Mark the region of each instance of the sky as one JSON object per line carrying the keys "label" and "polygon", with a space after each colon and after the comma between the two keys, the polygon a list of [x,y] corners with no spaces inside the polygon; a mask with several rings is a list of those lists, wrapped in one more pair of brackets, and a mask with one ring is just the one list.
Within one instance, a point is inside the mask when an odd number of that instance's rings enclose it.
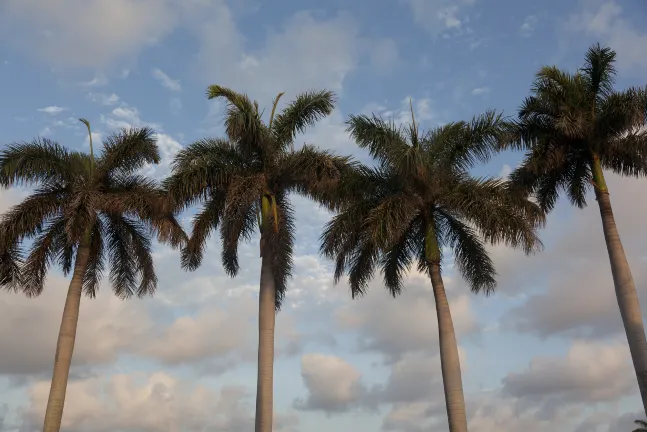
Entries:
{"label": "sky", "polygon": [[[423,129],[467,118],[491,108],[512,116],[530,89],[534,73],[545,63],[573,70],[582,64],[586,49],[596,41],[617,50],[618,89],[647,84],[647,3],[643,0],[610,1],[418,0],[295,1],[217,0],[1,0],[0,5],[0,146],[44,136],[76,150],[90,150],[81,116],[92,123],[95,144],[118,128],[148,125],[156,129],[162,163],[145,171],[158,180],[167,175],[174,153],[199,138],[222,136],[223,105],[204,96],[208,84],[219,84],[247,93],[269,112],[274,95],[284,91],[283,104],[304,90],[328,88],[339,96],[335,112],[296,140],[366,160],[344,131],[348,114],[373,113],[402,122],[409,121],[409,99]],[[582,211],[561,200],[541,234],[546,249],[532,256],[498,246],[489,248],[499,273],[497,293],[487,297],[472,294],[448,261],[444,275],[459,344],[470,429],[482,432],[619,432],[631,430],[634,419],[644,417],[615,297],[596,203],[593,197]],[[246,432],[252,430],[256,379],[257,295],[260,265],[257,238],[242,247],[240,276],[231,280],[220,266],[218,237],[211,238],[202,267],[188,274],[180,268],[178,253],[158,244],[154,252],[159,285],[154,298],[117,300],[106,281],[95,300],[83,299],[62,430],[73,432],[196,432],[201,431]],[[405,292],[396,299],[389,297],[377,273],[365,298],[351,301],[346,283],[333,285],[331,263],[318,256],[318,235],[331,215],[306,199],[293,197],[297,215],[296,270],[283,308],[276,319],[275,432],[319,432],[337,430],[424,432],[447,430],[438,352],[437,322],[429,280],[413,271],[407,276]],[[0,291],[0,432],[33,432],[41,426],[67,283],[59,270],[53,270],[39,299]],[[647,194],[644,181],[607,175],[617,221],[645,313],[647,302]],[[475,174],[506,176],[521,159],[518,153],[504,153],[474,170]],[[28,190],[0,190],[0,212],[19,202]],[[191,211],[181,217],[188,227]]]}

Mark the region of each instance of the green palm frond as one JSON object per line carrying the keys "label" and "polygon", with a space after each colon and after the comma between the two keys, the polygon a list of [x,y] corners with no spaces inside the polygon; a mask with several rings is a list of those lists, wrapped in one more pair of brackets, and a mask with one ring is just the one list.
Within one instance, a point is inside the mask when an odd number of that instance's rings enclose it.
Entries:
{"label": "green palm frond", "polygon": [[105,235],[105,229],[104,224],[101,218],[97,218],[94,223],[89,239],[89,254],[87,267],[83,279],[83,290],[86,295],[91,298],[95,298],[97,289],[102,278],[105,265],[105,250],[103,242]]}
{"label": "green palm frond", "polygon": [[212,85],[208,87],[207,93],[208,99],[221,98],[225,99],[227,103],[227,111],[225,117],[225,128],[227,136],[231,142],[239,146],[242,152],[249,157],[252,153],[261,154],[265,150],[262,145],[265,126],[261,122],[260,114],[256,107],[246,95],[218,85]]}
{"label": "green palm frond", "polygon": [[371,156],[383,163],[392,163],[399,164],[403,157],[409,146],[401,128],[397,126],[393,121],[386,121],[381,118],[376,116],[358,115],[350,115],[347,124],[347,130],[350,134],[352,138],[360,148],[368,149]]}
{"label": "green palm frond", "polygon": [[188,270],[196,270],[201,264],[206,245],[205,244],[213,230],[217,229],[223,215],[225,200],[225,194],[222,193],[218,194],[213,194],[206,202],[198,213],[194,217],[192,223],[192,231],[191,236],[186,246],[182,251],[181,257],[182,267]]}
{"label": "green palm frond", "polygon": [[580,70],[587,82],[590,94],[601,99],[608,97],[614,91],[613,87],[615,80],[616,70],[614,65],[616,58],[616,53],[608,47],[601,47],[598,43],[589,48],[585,56],[585,64]]}
{"label": "green palm frond", "polygon": [[281,113],[277,115],[273,121],[271,129],[275,140],[281,149],[286,149],[292,145],[295,137],[299,133],[305,132],[307,128],[313,126],[319,121],[332,113],[336,100],[335,94],[327,90],[321,90],[302,93],[284,109]]}
{"label": "green palm frond", "polygon": [[0,185],[6,187],[21,185],[31,185],[47,183],[64,183],[73,181],[75,176],[83,173],[83,165],[78,164],[79,155],[68,151],[57,143],[42,137],[31,142],[23,142],[9,145],[0,152]]}
{"label": "green palm frond", "polygon": [[61,252],[54,247],[63,239],[66,239],[66,220],[60,216],[45,223],[41,233],[35,237],[27,257],[25,261],[22,281],[23,291],[28,297],[35,297],[41,294],[43,290],[45,278],[50,265],[56,261],[56,255]]}
{"label": "green palm frond", "polygon": [[267,253],[270,253],[275,284],[276,294],[276,306],[278,311],[285,297],[287,289],[287,284],[293,273],[293,257],[294,235],[296,230],[294,218],[294,211],[286,195],[282,193],[276,195],[276,201],[279,221],[278,230],[269,230],[264,241],[268,246]]}
{"label": "green palm frond", "polygon": [[109,175],[117,169],[121,175],[127,175],[133,173],[147,164],[158,164],[160,160],[159,150],[154,137],[154,132],[151,128],[146,127],[142,128],[123,129],[119,132],[108,136],[104,141],[104,145],[102,153],[97,162],[98,170],[102,175]]}
{"label": "green palm frond", "polygon": [[447,166],[453,166],[461,170],[471,169],[478,162],[487,162],[496,151],[500,148],[506,137],[509,129],[508,123],[501,114],[494,111],[488,111],[483,114],[474,116],[470,122],[450,123],[432,131],[425,141],[431,143],[429,151],[434,159]]}
{"label": "green palm frond", "polygon": [[221,258],[226,272],[231,276],[235,276],[239,269],[237,252],[240,239],[244,241],[249,240],[257,223],[258,201],[265,192],[266,187],[262,174],[235,179],[227,191],[225,200],[226,204],[220,225],[220,230],[222,245],[222,251]]}
{"label": "green palm frond", "polygon": [[477,231],[450,214],[450,213],[440,210],[438,214],[441,221],[441,232],[443,237],[442,242],[454,251],[454,264],[457,268],[464,279],[469,285],[472,291],[476,293],[483,291],[489,295],[494,289],[496,285],[496,272],[494,265],[485,248],[485,244],[481,239]]}

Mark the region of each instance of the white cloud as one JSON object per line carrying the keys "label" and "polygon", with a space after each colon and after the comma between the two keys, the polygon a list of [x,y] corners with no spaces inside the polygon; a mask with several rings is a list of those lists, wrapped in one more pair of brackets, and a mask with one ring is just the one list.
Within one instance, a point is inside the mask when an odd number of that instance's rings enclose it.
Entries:
{"label": "white cloud", "polygon": [[[57,336],[69,281],[51,274],[47,281],[43,295],[33,299],[27,298],[21,294],[4,293],[0,298],[0,307],[5,311],[0,316],[0,345],[14,347],[0,356],[0,375],[29,374],[49,373],[55,351]],[[114,362],[119,352],[128,348],[133,349],[141,342],[151,323],[147,312],[137,300],[125,302],[115,297],[108,286],[102,286],[95,300],[82,298],[74,357],[74,365],[79,366],[90,365],[94,366]]]}
{"label": "white cloud", "polygon": [[[236,386],[223,387],[219,392],[208,387],[185,382],[165,372],[157,372],[150,374],[138,373],[113,375],[108,377],[95,377],[79,380],[71,380],[68,385],[62,429],[72,432],[110,432],[118,430],[155,431],[159,430],[198,432],[208,429],[226,432],[246,432],[254,428],[253,401],[249,392],[244,388]],[[50,382],[42,381],[34,384],[29,389],[30,405],[23,414],[23,426],[40,425],[42,413],[46,405]],[[292,415],[279,414],[275,415],[275,430],[282,432],[295,432],[294,427],[299,421]]]}
{"label": "white cloud", "polygon": [[172,92],[179,92],[182,88],[179,80],[175,80],[171,78],[164,72],[158,68],[154,68],[151,72],[152,76],[159,82],[161,86]]}
{"label": "white cloud", "polygon": [[558,405],[582,403],[586,404],[615,401],[626,395],[637,395],[637,387],[632,369],[629,350],[625,341],[612,344],[595,342],[575,341],[565,357],[541,357],[533,359],[526,371],[510,373],[503,381],[503,392],[522,400],[527,400],[535,406],[539,403]]}
{"label": "white cloud", "polygon": [[[66,67],[76,67],[105,68],[117,59],[137,54],[145,47],[151,45],[171,31],[177,23],[177,13],[170,0],[115,0],[108,2],[101,0],[61,0],[54,3],[46,0],[7,0],[3,7],[3,16],[0,21],[7,31],[6,40],[36,55],[57,66]],[[43,38],[39,32],[21,30],[34,29],[46,29],[50,37]]]}
{"label": "white cloud", "polygon": [[308,396],[305,401],[297,400],[294,405],[299,409],[306,410],[319,410],[330,413],[347,411],[359,402],[365,391],[360,381],[361,376],[358,370],[342,359],[335,356],[319,354],[307,354],[302,357],[301,364],[301,372],[305,385],[308,390]]}
{"label": "white cloud", "polygon": [[101,105],[107,106],[111,106],[116,104],[121,100],[115,93],[107,94],[101,93],[97,93],[89,92],[88,97],[92,102],[97,103]]}
{"label": "white cloud", "polygon": [[538,18],[534,15],[528,15],[524,20],[524,21],[520,27],[520,31],[523,37],[530,37],[533,33],[538,23]]}
{"label": "white cloud", "polygon": [[470,92],[474,95],[482,95],[490,93],[490,88],[488,87],[479,87],[475,88]]}
{"label": "white cloud", "polygon": [[[396,362],[404,355],[411,352],[436,353],[438,349],[438,340],[437,321],[433,296],[428,278],[424,275],[412,272],[405,279],[404,284],[406,288],[396,301],[386,292],[378,278],[372,283],[371,291],[360,301],[345,305],[338,311],[336,317],[342,329],[356,331],[358,336],[358,346],[363,351],[380,353],[388,363]],[[455,284],[449,277],[445,277],[455,329],[458,338],[476,330],[476,322],[471,309],[471,301],[463,282],[458,285],[465,292],[456,292]],[[383,313],[388,309],[389,314]],[[381,276],[377,274],[376,279]]]}
{"label": "white cloud", "polygon": [[38,111],[43,112],[47,114],[54,115],[59,114],[67,110],[67,108],[62,107],[55,105],[51,105],[53,106],[49,106],[42,108],[38,109]]}
{"label": "white cloud", "polygon": [[647,54],[644,48],[647,44],[647,32],[634,25],[623,13],[623,7],[617,1],[584,1],[580,12],[571,16],[567,23],[568,30],[584,32],[599,39],[601,43],[609,46],[618,52],[617,62],[618,68],[627,69],[636,68],[644,73],[647,69]]}
{"label": "white cloud", "polygon": [[464,24],[469,21],[464,9],[472,5],[475,0],[402,0],[402,2],[408,5],[413,15],[413,19],[416,24],[433,34],[437,34],[447,30],[461,30]]}

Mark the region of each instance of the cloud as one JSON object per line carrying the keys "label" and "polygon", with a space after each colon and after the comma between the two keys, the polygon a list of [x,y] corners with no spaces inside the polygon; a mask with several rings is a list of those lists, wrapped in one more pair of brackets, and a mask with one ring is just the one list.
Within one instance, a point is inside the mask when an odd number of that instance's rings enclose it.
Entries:
{"label": "cloud", "polygon": [[[617,303],[597,203],[589,193],[589,206],[582,210],[573,209],[572,217],[565,219],[560,213],[565,207],[559,207],[549,218],[544,236],[550,234],[545,251],[527,259],[520,254],[500,249],[493,255],[501,277],[501,290],[506,294],[526,292],[526,300],[504,313],[503,324],[518,331],[531,333],[544,337],[555,335],[597,338],[624,333]],[[634,198],[643,194],[644,188],[641,179],[625,178],[608,173],[607,179],[617,225],[630,264],[641,303],[647,304],[645,288],[647,277],[643,263],[647,253],[643,222],[647,216],[647,203]]]}
{"label": "cloud", "polygon": [[[404,283],[406,288],[397,299],[393,299],[376,280],[371,291],[364,298],[343,306],[338,312],[336,318],[340,327],[346,331],[350,330],[356,332],[358,348],[364,352],[374,352],[382,355],[387,363],[394,363],[401,359],[403,355],[414,352],[431,353],[438,353],[438,339],[437,322],[433,294],[430,284],[425,276],[417,273],[410,273]],[[467,293],[456,292],[456,288],[449,277],[445,277],[455,330],[458,338],[474,332],[476,328],[476,322],[470,306],[471,302]]]}
{"label": "cloud", "polygon": [[637,396],[637,388],[632,370],[629,352],[626,342],[610,343],[600,343],[575,341],[565,357],[540,357],[533,359],[528,368],[521,372],[511,373],[503,379],[503,392],[533,405],[546,404],[557,407],[567,404],[590,404],[615,401],[627,395]]}
{"label": "cloud", "polygon": [[472,0],[459,0],[455,1],[447,0],[401,0],[405,4],[410,8],[413,15],[413,19],[416,24],[433,34],[437,34],[449,30],[461,30],[462,26],[468,21],[463,9],[472,5],[476,1]]}
{"label": "cloud", "polygon": [[223,4],[218,2],[204,7],[193,28],[200,42],[197,70],[205,79],[212,80],[212,76],[218,76],[220,81],[237,90],[247,92],[263,106],[269,105],[278,92],[286,92],[285,103],[304,89],[317,88],[327,88],[337,92],[342,92],[344,80],[359,64],[367,59],[383,67],[394,60],[394,46],[386,40],[374,40],[360,36],[360,24],[347,14],[339,14],[330,18],[318,19],[308,12],[297,12],[288,18],[279,29],[270,28],[260,48],[253,50],[248,48],[234,21],[231,11]]}
{"label": "cloud", "polygon": [[[68,385],[62,428],[71,432],[111,432],[117,430],[135,430],[139,431],[180,430],[190,432],[198,432],[207,429],[228,432],[246,432],[254,428],[253,403],[249,390],[238,386],[225,386],[218,392],[206,386],[191,384],[164,372],[119,374],[106,377],[93,377],[81,380],[71,380]],[[30,405],[23,414],[23,425],[40,425],[42,414],[46,405],[50,382],[41,381],[32,385],[29,390]],[[294,432],[299,420],[292,415],[276,414],[275,419],[275,430],[283,432]]]}
{"label": "cloud", "polygon": [[[33,299],[28,298],[21,294],[5,293],[0,297],[0,306],[4,312],[0,316],[0,345],[13,347],[0,355],[0,375],[17,375],[50,373],[56,345],[56,341],[69,281],[54,275],[49,275],[43,295]],[[107,286],[102,286],[96,299],[82,298],[74,357],[74,366],[94,366],[116,362],[119,353],[139,346],[152,323],[148,314],[142,303],[136,300],[124,302],[115,297]]]}
{"label": "cloud", "polygon": [[[54,3],[46,0],[7,0],[3,6],[3,16],[0,22],[6,30],[6,40],[54,65],[62,67],[76,67],[105,68],[118,59],[138,54],[144,47],[152,45],[170,32],[178,22],[177,13],[170,0],[115,0],[108,2],[101,0],[61,0]],[[25,29],[43,29],[43,31],[25,31]]]}
{"label": "cloud", "polygon": [[488,87],[477,87],[479,88],[475,88],[471,91],[472,95],[482,95],[489,94],[490,92],[490,88]]}
{"label": "cloud", "polygon": [[307,354],[301,358],[301,374],[308,392],[306,400],[295,400],[295,408],[302,410],[320,410],[329,414],[334,413],[346,412],[359,403],[366,394],[366,390],[360,381],[360,372],[354,367],[342,359],[336,356],[319,354]]}
{"label": "cloud", "polygon": [[99,93],[95,93],[91,92],[87,94],[89,100],[95,103],[106,106],[111,106],[116,104],[120,102],[119,96],[114,93],[109,94]]}
{"label": "cloud", "polygon": [[583,1],[581,10],[570,17],[566,24],[569,30],[583,32],[600,39],[600,42],[613,48],[617,53],[617,67],[626,70],[634,69],[644,73],[647,69],[647,55],[644,48],[647,43],[647,31],[642,31],[627,18],[623,16],[623,8],[617,1]]}
{"label": "cloud", "polygon": [[529,37],[533,34],[538,23],[538,18],[534,15],[528,15],[524,20],[524,21],[520,27],[520,31],[523,37]]}
{"label": "cloud", "polygon": [[46,106],[48,107],[38,109],[38,111],[43,112],[47,114],[54,115],[59,114],[67,110],[67,108],[62,107],[55,105],[51,105],[53,106]]}
{"label": "cloud", "polygon": [[171,78],[165,73],[161,70],[155,67],[151,72],[152,76],[159,82],[161,86],[172,92],[179,92],[182,88],[179,80],[175,80]]}
{"label": "cloud", "polygon": [[155,358],[166,364],[175,365],[196,362],[206,362],[205,368],[214,371],[220,371],[233,366],[243,358],[250,361],[255,353],[256,331],[254,324],[256,320],[257,308],[257,302],[249,294],[244,297],[227,301],[223,304],[211,305],[191,315],[181,315],[167,327],[151,338],[149,342],[143,345],[140,352],[145,355]]}

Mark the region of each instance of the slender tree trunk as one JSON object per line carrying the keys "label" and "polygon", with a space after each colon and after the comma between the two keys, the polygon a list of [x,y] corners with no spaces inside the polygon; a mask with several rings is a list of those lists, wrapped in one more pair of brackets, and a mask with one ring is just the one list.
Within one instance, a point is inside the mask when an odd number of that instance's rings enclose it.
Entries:
{"label": "slender tree trunk", "polygon": [[59,432],[62,419],[69,373],[74,347],[82,292],[83,280],[89,257],[89,246],[79,246],[72,278],[68,290],[58,337],[52,378],[43,427],[43,432]]}
{"label": "slender tree trunk", "polygon": [[467,432],[467,421],[461,374],[460,362],[457,343],[450,309],[440,271],[440,264],[433,261],[430,265],[430,277],[433,289],[438,321],[441,366],[447,413],[450,432]]}
{"label": "slender tree trunk", "polygon": [[274,277],[268,253],[263,253],[260,282],[259,305],[259,327],[258,362],[256,413],[255,432],[271,432],[273,423],[273,373],[274,351],[275,307],[276,298]]}
{"label": "slender tree trunk", "polygon": [[594,179],[596,196],[600,211],[605,239],[610,262],[617,300],[625,330],[636,375],[644,409],[647,416],[647,341],[638,297],[633,278],[615,222],[609,195],[602,171],[597,163],[594,167]]}

